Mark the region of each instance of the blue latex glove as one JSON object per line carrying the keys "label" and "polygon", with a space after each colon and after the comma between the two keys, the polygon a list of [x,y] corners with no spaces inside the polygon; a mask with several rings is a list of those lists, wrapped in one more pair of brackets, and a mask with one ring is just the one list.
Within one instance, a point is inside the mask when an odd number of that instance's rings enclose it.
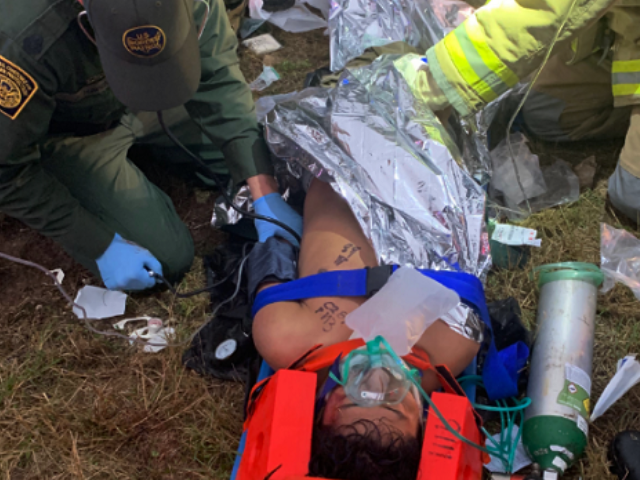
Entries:
{"label": "blue latex glove", "polygon": [[[283,223],[291,228],[301,236],[303,223],[302,217],[287,204],[278,193],[271,193],[254,201],[254,206],[255,212],[261,215],[275,219]],[[259,241],[264,242],[269,238],[273,236],[278,236],[288,241],[293,245],[299,247],[299,242],[288,232],[282,228],[272,223],[261,220],[256,220],[255,225],[258,232]]]}
{"label": "blue latex glove", "polygon": [[110,290],[143,290],[153,287],[156,283],[156,278],[151,277],[147,268],[162,275],[162,267],[159,261],[147,250],[132,242],[126,240],[116,233],[111,243],[105,252],[96,261],[105,286]]}

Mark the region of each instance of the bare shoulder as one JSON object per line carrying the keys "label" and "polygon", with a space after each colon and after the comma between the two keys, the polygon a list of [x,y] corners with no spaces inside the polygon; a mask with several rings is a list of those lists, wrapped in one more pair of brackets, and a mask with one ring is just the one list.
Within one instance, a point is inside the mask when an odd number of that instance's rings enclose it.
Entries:
{"label": "bare shoulder", "polygon": [[267,306],[260,310],[256,315],[253,322],[252,332],[255,345],[262,358],[274,369],[286,368],[298,358],[309,350],[313,345],[309,345],[308,324],[312,313],[302,302],[279,302]]}

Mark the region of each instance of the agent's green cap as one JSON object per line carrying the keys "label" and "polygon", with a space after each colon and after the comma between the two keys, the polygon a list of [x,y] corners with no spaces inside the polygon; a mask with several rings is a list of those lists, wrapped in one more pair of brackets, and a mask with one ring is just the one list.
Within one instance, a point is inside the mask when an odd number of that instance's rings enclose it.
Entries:
{"label": "agent's green cap", "polygon": [[93,30],[102,65],[109,85],[118,99],[134,111],[159,111],[179,106],[190,100],[197,90],[200,81],[201,71],[197,32],[193,14],[194,0],[85,0],[84,5]]}

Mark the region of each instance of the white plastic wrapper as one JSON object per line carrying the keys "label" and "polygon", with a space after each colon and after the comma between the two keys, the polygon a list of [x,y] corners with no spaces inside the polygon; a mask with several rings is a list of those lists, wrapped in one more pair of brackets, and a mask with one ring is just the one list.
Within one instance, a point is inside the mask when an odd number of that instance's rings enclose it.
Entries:
{"label": "white plastic wrapper", "polygon": [[[506,207],[506,216],[513,220],[520,220],[526,218],[529,214],[559,205],[570,203],[579,199],[580,191],[580,181],[573,171],[570,165],[562,160],[558,159],[551,165],[540,168],[538,156],[530,151],[526,137],[520,133],[513,133],[511,137],[511,152],[509,149],[506,138],[491,152],[492,170],[490,196]],[[528,207],[532,208],[530,213]]]}
{"label": "white plastic wrapper", "polygon": [[626,230],[616,229],[602,222],[601,227],[601,269],[606,277],[601,291],[605,293],[612,289],[615,283],[618,282],[625,284],[631,289],[637,299],[640,300],[640,240]]}
{"label": "white plastic wrapper", "polygon": [[362,54],[367,48],[384,45],[398,41],[403,41],[426,52],[429,47],[433,45],[473,13],[473,8],[458,0],[332,0],[329,21],[331,41],[331,71],[339,71],[352,59]]}
{"label": "white plastic wrapper", "polygon": [[631,389],[640,382],[640,363],[637,361],[635,353],[619,360],[617,367],[617,371],[604,390],[594,408],[591,418],[592,422],[604,414],[608,409]]}
{"label": "white plastic wrapper", "polygon": [[263,68],[263,72],[253,81],[249,85],[251,91],[263,91],[275,82],[280,80],[280,76],[276,70],[273,67],[264,65]]}
{"label": "white plastic wrapper", "polygon": [[[491,184],[493,188],[503,195],[507,206],[515,208],[527,199],[531,199],[547,192],[547,186],[540,168],[538,155],[532,154],[527,144],[527,139],[520,133],[511,134],[511,152],[506,138],[491,153],[493,173]],[[510,153],[513,152],[513,161]],[[520,179],[520,185],[518,181],[518,175]]]}
{"label": "white plastic wrapper", "polygon": [[402,267],[396,271],[379,291],[346,317],[346,325],[354,331],[352,338],[362,338],[366,342],[375,339],[378,335],[383,336],[398,355],[407,355],[425,332],[435,321],[458,305],[461,300],[456,292],[425,276],[412,268]]}

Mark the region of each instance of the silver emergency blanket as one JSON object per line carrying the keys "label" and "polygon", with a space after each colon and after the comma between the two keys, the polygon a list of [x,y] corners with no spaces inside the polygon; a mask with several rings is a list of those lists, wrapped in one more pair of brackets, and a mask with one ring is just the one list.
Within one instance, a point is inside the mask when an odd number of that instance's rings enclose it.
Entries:
{"label": "silver emergency blanket", "polygon": [[[236,224],[242,217],[242,215],[228,205],[224,197],[221,195],[215,200],[214,210],[211,222],[211,225],[218,228],[223,226]],[[253,211],[253,203],[251,197],[249,187],[246,185],[242,185],[234,197],[234,204],[244,210]]]}
{"label": "silver emergency blanket", "polygon": [[454,29],[470,16],[474,13],[475,9],[462,0],[430,0],[429,4],[445,34],[448,33]]}
{"label": "silver emergency blanket", "polygon": [[403,41],[424,52],[465,19],[473,13],[473,9],[460,0],[333,0],[329,17],[331,70],[336,72],[344,68],[349,61],[362,54],[367,48],[384,45],[398,41]]}
{"label": "silver emergency blanket", "polygon": [[472,308],[461,302],[456,307],[440,318],[455,332],[466,338],[470,339],[480,344],[484,339],[484,324],[477,312]]}
{"label": "silver emergency blanket", "polygon": [[403,78],[393,66],[394,57],[386,56],[376,60],[371,66],[344,73],[335,89],[307,89],[277,103],[264,119],[266,140],[273,153],[295,177],[300,178],[305,170],[331,185],[349,204],[366,236],[370,238],[380,263],[405,265],[423,268],[464,271],[483,278],[491,264],[484,216],[485,206],[485,193],[472,177],[462,158],[457,144],[427,107],[414,98]]}

